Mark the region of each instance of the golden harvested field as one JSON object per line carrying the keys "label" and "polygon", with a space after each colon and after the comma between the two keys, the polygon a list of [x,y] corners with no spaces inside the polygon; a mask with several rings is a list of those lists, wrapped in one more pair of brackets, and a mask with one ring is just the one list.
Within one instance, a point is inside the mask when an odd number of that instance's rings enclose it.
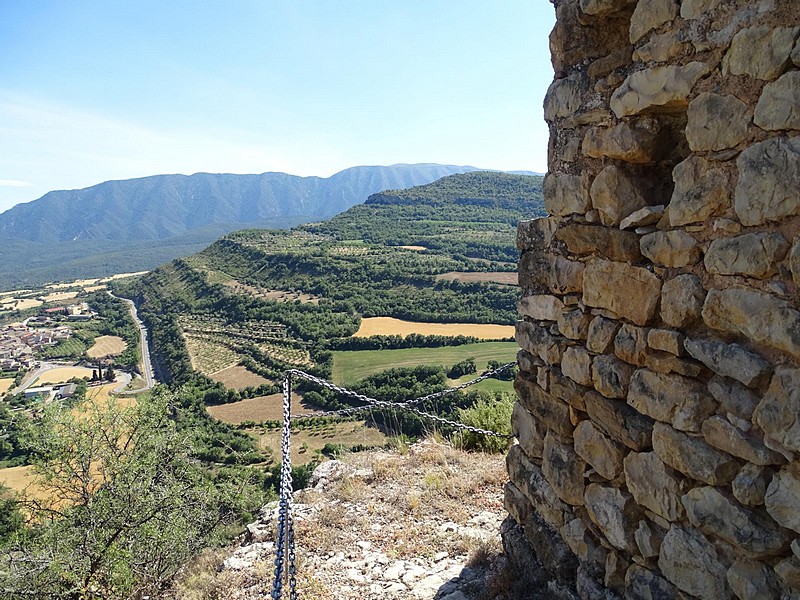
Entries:
{"label": "golden harvested field", "polygon": [[23,310],[37,307],[42,305],[44,303],[42,301],[31,298],[18,298],[14,297],[12,298],[3,300],[3,304],[12,305],[12,308],[18,310]]}
{"label": "golden harvested field", "polygon": [[8,391],[14,382],[14,378],[2,378],[0,381],[0,395],[1,395]]}
{"label": "golden harvested field", "polygon": [[91,378],[92,373],[92,369],[81,367],[61,367],[44,372],[37,380],[37,385],[42,385],[54,383],[60,383],[65,382],[74,377],[81,378],[86,377]]}
{"label": "golden harvested field", "polygon": [[36,498],[44,499],[47,497],[42,492],[41,488],[33,483],[35,479],[33,475],[31,466],[19,466],[0,469],[0,483],[15,491],[20,492],[26,489],[30,495]]}
{"label": "golden harvested field", "polygon": [[107,289],[107,285],[95,285],[91,286],[88,286],[84,287],[84,291],[87,292],[92,292]]}
{"label": "golden harvested field", "polygon": [[30,292],[33,290],[25,289],[21,289],[19,290],[15,290],[0,292],[0,297],[12,296],[25,294]]}
{"label": "golden harvested field", "polygon": [[246,387],[256,387],[265,384],[271,383],[269,380],[257,374],[252,372],[243,366],[238,365],[225,368],[210,375],[210,378],[221,383],[230,389],[235,389],[240,390]]}
{"label": "golden harvested field", "polygon": [[100,279],[99,281],[103,282],[116,280],[145,274],[149,271],[142,271],[140,272],[135,272],[118,274]]}
{"label": "golden harvested field", "polygon": [[516,272],[448,272],[436,276],[436,280],[444,280],[451,281],[458,280],[466,283],[477,282],[486,282],[503,284],[508,285],[518,285],[518,276]]}
{"label": "golden harvested field", "polygon": [[415,245],[401,245],[403,246],[399,246],[399,248],[416,251],[422,251],[427,250],[427,247]]}
{"label": "golden harvested field", "polygon": [[52,289],[54,290],[67,288],[72,287],[84,287],[94,285],[100,280],[97,277],[92,279],[87,279],[77,280],[72,282],[66,283],[61,283],[53,284],[46,286],[46,289]]}
{"label": "golden harvested field", "polygon": [[127,347],[126,342],[117,336],[100,336],[95,339],[95,343],[87,352],[88,356],[95,358],[106,356],[117,355],[123,352]]}
{"label": "golden harvested field", "polygon": [[[207,412],[217,419],[227,423],[236,424],[246,421],[260,422],[270,420],[281,420],[283,415],[282,408],[282,393],[247,399],[232,403],[207,407]],[[301,396],[293,393],[291,410],[293,414],[312,414],[317,411],[304,403]]]}
{"label": "golden harvested field", "polygon": [[73,291],[69,292],[54,292],[42,297],[45,302],[54,302],[74,298],[78,295],[78,291]]}
{"label": "golden harvested field", "polygon": [[515,328],[510,325],[449,323],[425,323],[406,321],[389,317],[372,317],[362,319],[360,327],[353,337],[367,337],[375,335],[399,335],[404,337],[413,333],[428,335],[454,336],[458,335],[473,336],[480,339],[497,339],[513,337]]}

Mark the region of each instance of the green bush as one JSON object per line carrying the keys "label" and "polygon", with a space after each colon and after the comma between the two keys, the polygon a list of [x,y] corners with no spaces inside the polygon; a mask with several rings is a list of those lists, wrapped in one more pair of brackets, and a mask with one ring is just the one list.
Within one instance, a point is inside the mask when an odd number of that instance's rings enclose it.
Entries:
{"label": "green bush", "polygon": [[[470,407],[458,409],[458,420],[464,424],[508,435],[511,435],[511,416],[515,399],[512,394],[504,393],[497,393],[493,395],[481,393]],[[503,438],[464,431],[453,435],[453,441],[456,446],[466,450],[475,450],[496,453],[501,453],[506,451],[511,442],[511,438]]]}

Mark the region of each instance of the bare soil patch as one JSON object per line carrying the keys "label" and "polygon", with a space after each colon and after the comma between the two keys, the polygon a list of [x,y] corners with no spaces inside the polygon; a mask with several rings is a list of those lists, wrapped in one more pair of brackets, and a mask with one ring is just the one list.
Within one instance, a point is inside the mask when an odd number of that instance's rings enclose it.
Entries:
{"label": "bare soil patch", "polygon": [[372,317],[362,319],[360,327],[353,337],[367,337],[375,335],[399,335],[404,337],[413,333],[428,335],[456,336],[460,335],[471,336],[481,339],[500,339],[514,336],[514,327],[510,325],[456,323],[427,323],[406,321],[389,317]]}
{"label": "bare soil patch", "polygon": [[518,276],[517,272],[448,272],[436,276],[436,280],[442,280],[453,281],[458,280],[466,283],[477,282],[481,282],[496,283],[506,285],[518,286]]}
{"label": "bare soil patch", "polygon": [[14,382],[14,378],[2,378],[0,381],[0,395],[4,394],[10,389]]}
{"label": "bare soil patch", "polygon": [[123,352],[127,347],[126,342],[117,336],[100,336],[95,339],[94,345],[87,351],[88,356],[95,358],[106,356],[114,356]]}
{"label": "bare soil patch", "polygon": [[257,387],[261,385],[272,383],[271,381],[249,370],[242,365],[228,367],[210,375],[211,379],[220,382],[228,388],[240,390],[247,387]]}
{"label": "bare soil patch", "polygon": [[[283,416],[282,404],[284,400],[281,393],[247,399],[232,403],[207,407],[207,412],[220,421],[232,424],[237,424],[247,421],[259,422],[273,420],[282,420]],[[293,415],[304,414],[313,414],[318,409],[306,403],[299,394],[292,394],[291,410]]]}

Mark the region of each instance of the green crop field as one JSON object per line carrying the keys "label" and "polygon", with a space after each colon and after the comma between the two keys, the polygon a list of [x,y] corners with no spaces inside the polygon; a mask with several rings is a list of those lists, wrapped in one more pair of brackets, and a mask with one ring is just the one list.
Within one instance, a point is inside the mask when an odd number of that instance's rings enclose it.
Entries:
{"label": "green crop field", "polygon": [[[462,360],[471,357],[475,359],[479,373],[485,369],[489,360],[497,360],[503,363],[512,362],[515,358],[518,347],[515,342],[482,342],[471,344],[434,348],[414,348],[383,350],[334,351],[333,381],[340,385],[349,385],[369,375],[395,367],[413,367],[423,365],[441,365],[447,368]],[[491,382],[483,382],[477,389],[511,391],[510,382]],[[474,376],[466,376],[463,381],[474,378]]]}

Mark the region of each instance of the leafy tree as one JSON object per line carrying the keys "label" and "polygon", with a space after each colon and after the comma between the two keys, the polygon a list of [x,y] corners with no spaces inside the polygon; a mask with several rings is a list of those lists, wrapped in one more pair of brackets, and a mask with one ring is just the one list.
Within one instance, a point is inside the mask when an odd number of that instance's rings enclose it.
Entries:
{"label": "leafy tree", "polygon": [[8,488],[0,484],[0,546],[13,535],[19,532],[23,529],[24,521],[22,514],[19,509],[18,503]]}
{"label": "leafy tree", "polygon": [[474,357],[470,357],[453,365],[447,372],[447,376],[452,379],[457,379],[469,374],[477,373],[477,366]]}
{"label": "leafy tree", "polygon": [[241,473],[214,476],[190,457],[197,432],[186,426],[181,427],[169,416],[175,413],[173,396],[163,388],[133,407],[79,405],[77,410],[67,410],[54,404],[46,408],[40,421],[29,431],[29,443],[42,494],[21,501],[36,527],[0,557],[0,588],[6,598],[29,598],[33,590],[39,598],[138,598],[156,593],[190,555],[210,543],[225,525],[235,520],[244,510],[256,507],[262,498],[250,479]]}
{"label": "leafy tree", "polygon": [[110,366],[106,369],[105,376],[106,381],[111,382],[115,381],[116,374],[113,368],[113,367]]}

